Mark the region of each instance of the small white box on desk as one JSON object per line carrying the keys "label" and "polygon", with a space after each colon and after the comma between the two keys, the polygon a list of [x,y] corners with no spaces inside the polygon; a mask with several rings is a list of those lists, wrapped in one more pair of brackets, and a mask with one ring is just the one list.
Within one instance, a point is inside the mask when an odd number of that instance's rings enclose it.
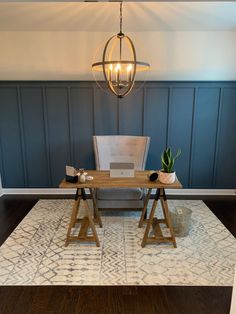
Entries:
{"label": "small white box on desk", "polygon": [[134,169],[134,163],[118,162],[111,162],[110,165],[110,177],[134,177],[135,174]]}

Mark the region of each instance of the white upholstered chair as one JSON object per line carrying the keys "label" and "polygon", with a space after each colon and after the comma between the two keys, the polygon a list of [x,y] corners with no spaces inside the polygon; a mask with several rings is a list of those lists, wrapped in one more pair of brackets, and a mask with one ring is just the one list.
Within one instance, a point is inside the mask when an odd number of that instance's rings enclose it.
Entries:
{"label": "white upholstered chair", "polygon": [[[97,170],[110,170],[110,162],[130,162],[134,163],[135,170],[144,170],[145,168],[148,151],[149,148],[150,138],[142,136],[134,136],[113,135],[109,136],[94,136],[93,138],[96,166]],[[97,206],[100,209],[113,208],[132,209],[141,209],[144,205],[144,190],[139,188],[113,188],[109,189],[105,188],[101,188],[96,190]]]}

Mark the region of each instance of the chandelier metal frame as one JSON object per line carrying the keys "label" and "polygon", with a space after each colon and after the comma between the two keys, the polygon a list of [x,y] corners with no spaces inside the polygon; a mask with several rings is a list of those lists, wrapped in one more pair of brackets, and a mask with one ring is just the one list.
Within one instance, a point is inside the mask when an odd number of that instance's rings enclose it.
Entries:
{"label": "chandelier metal frame", "polygon": [[[130,93],[133,88],[135,80],[136,72],[149,70],[150,64],[146,62],[140,61],[137,60],[135,47],[131,39],[123,33],[122,28],[123,17],[122,16],[122,6],[123,2],[120,2],[120,29],[119,33],[109,38],[105,45],[102,56],[102,61],[96,62],[92,64],[92,71],[102,71],[106,84],[111,92],[118,97],[122,98]],[[129,49],[132,56],[132,60],[122,60],[122,49],[125,42]],[[117,43],[117,39],[119,46],[119,60],[112,60],[112,55]],[[127,80],[121,79],[122,75],[124,76],[124,71],[126,74]],[[109,49],[109,45],[111,45],[110,52]],[[126,65],[126,71],[123,70]]]}

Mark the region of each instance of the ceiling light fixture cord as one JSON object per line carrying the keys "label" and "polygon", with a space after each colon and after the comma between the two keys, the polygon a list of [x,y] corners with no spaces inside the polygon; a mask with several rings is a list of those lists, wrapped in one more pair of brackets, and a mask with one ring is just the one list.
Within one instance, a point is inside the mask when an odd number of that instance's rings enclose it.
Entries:
{"label": "ceiling light fixture cord", "polygon": [[122,13],[122,7],[123,3],[121,0],[120,5],[120,31],[118,35],[118,37],[120,41],[120,61],[122,58],[122,39],[124,35],[122,32],[122,24],[123,20]]}
{"label": "ceiling light fixture cord", "polygon": [[122,6],[123,2],[121,0],[120,5],[120,33],[122,33]]}

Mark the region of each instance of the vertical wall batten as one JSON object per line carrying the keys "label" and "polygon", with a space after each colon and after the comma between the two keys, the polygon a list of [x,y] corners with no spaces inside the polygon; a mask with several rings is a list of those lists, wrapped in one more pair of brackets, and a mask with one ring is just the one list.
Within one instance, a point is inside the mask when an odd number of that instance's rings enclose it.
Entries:
{"label": "vertical wall batten", "polygon": [[144,121],[145,111],[144,113],[146,98],[146,89],[145,87],[141,88],[143,89],[143,93],[142,104],[142,130],[141,134],[143,137],[144,133]]}
{"label": "vertical wall batten", "polygon": [[96,87],[92,86],[92,94],[93,108],[93,135],[97,134],[96,133],[95,117],[95,88]]}
{"label": "vertical wall batten", "polygon": [[94,100],[95,96],[94,91],[94,87],[93,85],[91,89],[92,91],[92,113],[93,129],[93,135],[95,135],[95,98]]}
{"label": "vertical wall batten", "polygon": [[1,125],[0,127],[0,158],[1,156],[0,161],[0,173],[2,186],[5,186],[5,171],[3,157],[2,159],[3,154],[2,145],[1,130]]}
{"label": "vertical wall batten", "polygon": [[52,187],[52,175],[51,164],[50,147],[48,132],[48,126],[47,109],[47,105],[46,92],[46,88],[45,85],[42,89],[43,97],[43,113],[44,129],[46,148],[46,153],[47,167],[49,175],[48,179],[50,187],[51,185]]}
{"label": "vertical wall batten", "polygon": [[223,92],[223,88],[220,88],[218,105],[217,120],[216,130],[215,145],[214,155],[213,164],[213,169],[212,182],[212,186],[215,187],[216,185],[216,174],[218,158],[219,144],[219,134],[220,122],[222,107]]}
{"label": "vertical wall batten", "polygon": [[145,85],[143,96],[144,94],[143,109],[143,131],[142,135],[145,136],[146,136],[145,129],[146,114],[147,100],[147,88]]}
{"label": "vertical wall batten", "polygon": [[191,134],[190,150],[189,173],[189,177],[188,184],[191,188],[192,184],[192,156],[194,141],[194,131],[195,123],[194,119],[195,115],[196,105],[197,94],[198,88],[194,88],[193,103],[192,121]]}
{"label": "vertical wall batten", "polygon": [[172,88],[168,88],[168,95],[167,110],[167,115],[166,130],[166,149],[169,145],[169,120],[170,104],[172,96]]}
{"label": "vertical wall batten", "polygon": [[69,137],[69,142],[70,164],[75,164],[74,148],[73,143],[73,139],[72,124],[71,107],[71,98],[70,87],[67,87],[67,96],[68,114],[68,121],[69,129],[68,127]]}
{"label": "vertical wall batten", "polygon": [[119,136],[120,132],[120,103],[118,98],[116,96],[116,109],[117,115],[116,128],[117,126],[116,134],[118,134]]}
{"label": "vertical wall batten", "polygon": [[26,188],[28,185],[28,177],[26,165],[26,153],[25,142],[24,137],[25,139],[24,130],[22,113],[21,98],[20,88],[21,87],[17,86],[17,98],[18,110],[19,116],[18,114],[19,119],[20,133],[20,140],[22,159],[24,175],[24,184]]}
{"label": "vertical wall batten", "polygon": [[167,116],[166,133],[166,148],[170,146],[170,129],[169,131],[170,125],[170,121],[171,111],[170,109],[172,104],[173,92],[173,88],[171,87],[169,88],[168,99]]}
{"label": "vertical wall batten", "polygon": [[[5,173],[4,160],[3,156],[2,141],[2,136],[1,123],[0,125],[0,168],[1,166],[0,170],[1,180],[2,186],[6,186],[5,177]],[[1,110],[0,112],[1,114]]]}

